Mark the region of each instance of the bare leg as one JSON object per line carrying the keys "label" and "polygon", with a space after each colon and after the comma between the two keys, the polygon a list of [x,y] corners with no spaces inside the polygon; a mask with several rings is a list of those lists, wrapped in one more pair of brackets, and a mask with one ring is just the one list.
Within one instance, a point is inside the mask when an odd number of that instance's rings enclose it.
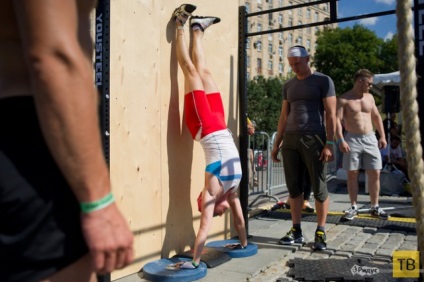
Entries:
{"label": "bare leg", "polygon": [[300,224],[301,222],[301,215],[303,204],[303,194],[302,194],[295,198],[290,197],[290,208],[292,219],[292,223],[295,224]]}
{"label": "bare leg", "polygon": [[188,93],[194,90],[204,90],[204,85],[203,87],[202,81],[190,57],[185,37],[185,33],[184,28],[182,24],[176,21],[177,30],[176,31],[176,48],[177,58],[180,66],[184,74],[185,80],[185,93]]}
{"label": "bare leg", "polygon": [[327,199],[323,202],[319,202],[317,199],[315,202],[316,209],[317,215],[317,222],[318,226],[322,226],[324,227],[326,223],[327,214],[328,214],[329,205],[330,201],[328,196]]}
{"label": "bare leg", "polygon": [[347,171],[347,182],[348,190],[350,201],[352,206],[355,205],[357,205],[358,185],[358,179],[359,171],[357,170],[353,171]]}
{"label": "bare leg", "polygon": [[366,171],[368,178],[368,185],[371,203],[372,206],[378,206],[379,202],[378,200],[380,188],[380,170],[368,170]]}
{"label": "bare leg", "polygon": [[84,282],[96,282],[97,280],[96,276],[94,272],[91,260],[91,256],[88,254],[83,257],[77,261],[58,272],[46,279],[40,282],[73,282],[77,281]]}
{"label": "bare leg", "polygon": [[205,54],[203,48],[202,40],[203,36],[203,31],[199,30],[193,30],[193,39],[192,54],[193,62],[201,78],[204,88],[206,94],[218,92],[218,88],[212,77],[209,69],[206,62]]}

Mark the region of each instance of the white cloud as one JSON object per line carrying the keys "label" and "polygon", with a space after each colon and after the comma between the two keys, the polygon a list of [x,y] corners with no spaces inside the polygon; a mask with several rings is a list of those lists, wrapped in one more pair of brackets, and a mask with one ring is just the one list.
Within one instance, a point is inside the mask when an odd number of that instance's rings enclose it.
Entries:
{"label": "white cloud", "polygon": [[376,3],[380,3],[388,5],[393,5],[395,2],[395,0],[375,0]]}
{"label": "white cloud", "polygon": [[392,39],[394,34],[393,32],[389,31],[384,38],[384,41]]}
{"label": "white cloud", "polygon": [[359,23],[366,26],[372,26],[376,24],[378,20],[378,18],[377,17],[373,17],[371,18],[367,18],[359,20]]}

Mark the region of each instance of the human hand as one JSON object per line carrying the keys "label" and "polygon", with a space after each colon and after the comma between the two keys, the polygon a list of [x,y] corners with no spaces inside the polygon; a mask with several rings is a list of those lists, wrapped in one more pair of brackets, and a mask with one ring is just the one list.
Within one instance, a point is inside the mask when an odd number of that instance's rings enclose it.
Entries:
{"label": "human hand", "polygon": [[342,153],[346,153],[350,152],[350,148],[347,142],[343,141],[344,142],[340,142],[339,147],[339,148]]}
{"label": "human hand", "polygon": [[378,141],[378,145],[379,149],[383,149],[386,148],[387,144],[387,142],[385,138],[380,138]]}
{"label": "human hand", "polygon": [[280,150],[280,149],[281,148],[277,147],[274,146],[271,153],[271,157],[274,162],[279,163],[282,161],[278,158],[278,154]]}
{"label": "human hand", "polygon": [[116,269],[121,269],[133,261],[133,235],[115,203],[114,203],[101,210],[94,211],[86,214],[82,214],[81,218],[82,222],[82,230],[87,244],[91,253],[94,270],[97,274],[106,274],[111,272]]}
{"label": "human hand", "polygon": [[230,244],[223,245],[225,246],[223,247],[228,248],[232,250],[244,249],[245,247],[242,246],[241,243],[234,243]]}
{"label": "human hand", "polygon": [[168,269],[174,270],[183,269],[196,269],[198,266],[197,267],[193,265],[193,263],[189,261],[181,261],[174,264],[171,264],[166,267]]}
{"label": "human hand", "polygon": [[334,158],[331,145],[325,145],[320,155],[319,160],[323,162],[329,162],[333,160]]}

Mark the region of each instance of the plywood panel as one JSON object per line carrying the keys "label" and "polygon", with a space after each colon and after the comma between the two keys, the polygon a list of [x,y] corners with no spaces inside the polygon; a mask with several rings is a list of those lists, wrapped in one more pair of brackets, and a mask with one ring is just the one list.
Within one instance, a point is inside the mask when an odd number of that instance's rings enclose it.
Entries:
{"label": "plywood panel", "polygon": [[[203,152],[199,144],[193,141],[183,121],[183,75],[177,63],[174,52],[173,38],[175,33],[174,23],[170,20],[171,14],[176,7],[185,2],[164,0],[160,1],[111,0],[111,69],[110,164],[113,189],[120,207],[128,221],[135,235],[135,262],[130,266],[111,275],[113,280],[139,271],[145,263],[186,250],[193,245],[199,222],[196,199],[203,187],[205,162]],[[228,125],[236,137],[238,120],[237,78],[238,2],[221,0],[211,1],[201,0],[194,3],[199,7],[194,14],[220,16],[222,22],[207,30],[204,38],[205,50],[212,73],[222,92]],[[230,219],[228,214],[214,220],[209,239],[214,240],[230,237]]]}

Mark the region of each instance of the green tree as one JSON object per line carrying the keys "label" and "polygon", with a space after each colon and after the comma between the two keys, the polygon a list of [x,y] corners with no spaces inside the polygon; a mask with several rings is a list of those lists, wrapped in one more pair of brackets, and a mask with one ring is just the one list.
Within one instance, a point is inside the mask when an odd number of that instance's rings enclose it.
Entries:
{"label": "green tree", "polygon": [[331,29],[327,28],[322,31],[318,32],[316,52],[311,64],[319,71],[330,76],[333,80],[335,84],[337,94],[339,95],[350,89],[353,85],[352,75],[359,69],[366,68],[375,73],[382,73],[390,71],[396,71],[398,66],[396,57],[397,47],[395,38],[386,42],[380,38],[372,31],[360,25],[356,25],[352,27]]}
{"label": "green tree", "polygon": [[248,82],[247,98],[248,117],[256,123],[256,131],[264,131],[270,134],[276,130],[281,109],[282,99],[282,92],[283,80],[277,77],[271,77],[266,79],[262,76],[258,76]]}
{"label": "green tree", "polygon": [[398,57],[398,53],[397,34],[395,34],[391,39],[384,41],[381,47],[380,58],[383,62],[383,65],[380,71],[381,73],[385,73],[394,72],[399,70]]}

